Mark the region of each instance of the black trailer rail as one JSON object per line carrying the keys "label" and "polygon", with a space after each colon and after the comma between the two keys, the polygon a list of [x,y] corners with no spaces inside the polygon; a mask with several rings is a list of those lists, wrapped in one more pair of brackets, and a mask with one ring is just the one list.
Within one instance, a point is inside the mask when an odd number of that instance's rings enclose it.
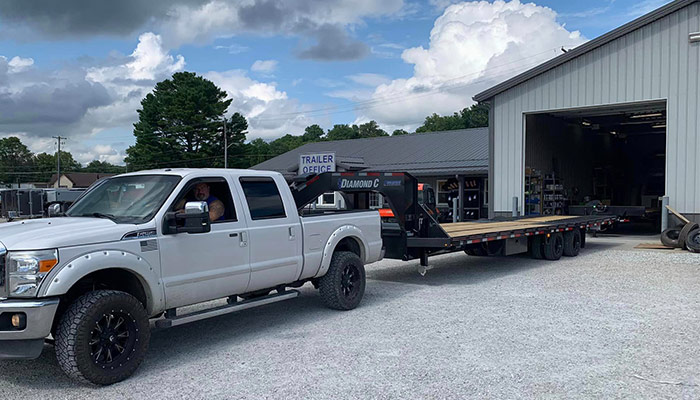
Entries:
{"label": "black trailer rail", "polygon": [[569,241],[572,233],[579,237],[581,247],[585,246],[585,232],[590,229],[597,230],[622,220],[613,215],[589,215],[575,216],[559,215],[535,217],[502,218],[497,220],[485,220],[440,224],[426,207],[418,202],[417,179],[409,174],[400,172],[329,172],[297,178],[290,187],[298,209],[302,210],[324,193],[336,191],[342,193],[350,209],[369,209],[369,192],[381,193],[395,215],[395,222],[382,221],[382,232],[386,258],[407,260],[420,258],[422,266],[428,265],[428,256],[463,250],[469,254],[488,255],[502,254],[506,255],[531,251],[533,243],[550,245],[550,236],[556,242],[566,235]]}

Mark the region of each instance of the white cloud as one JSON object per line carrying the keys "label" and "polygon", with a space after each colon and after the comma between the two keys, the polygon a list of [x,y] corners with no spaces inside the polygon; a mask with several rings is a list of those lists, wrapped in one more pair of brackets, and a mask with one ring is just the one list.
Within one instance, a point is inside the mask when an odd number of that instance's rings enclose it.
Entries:
{"label": "white cloud", "polygon": [[585,40],[578,31],[570,32],[556,21],[557,14],[551,9],[530,3],[524,4],[517,0],[507,2],[499,1],[492,2],[466,2],[450,5],[434,23],[428,48],[419,47],[409,48],[402,53],[403,62],[415,65],[413,76],[407,79],[397,79],[377,87],[372,97],[376,103],[360,107],[358,121],[376,119],[383,127],[413,129],[421,123],[424,117],[433,113],[450,114],[472,104],[472,96],[481,90],[538,64],[559,54],[558,49],[563,46],[569,48],[582,44]]}
{"label": "white cloud", "polygon": [[276,70],[278,64],[278,60],[256,60],[251,67],[251,71],[260,73],[267,74],[271,73]]}
{"label": "white cloud", "polygon": [[390,83],[391,79],[385,75],[373,73],[360,73],[347,76],[348,79],[357,84],[364,86],[370,86],[375,87],[384,84]]}
{"label": "white cloud", "polygon": [[250,78],[244,70],[231,70],[222,72],[207,72],[204,76],[226,91],[232,102],[228,113],[238,112],[246,117],[249,124],[248,139],[260,138],[273,139],[288,133],[295,134],[300,134],[305,127],[315,123],[324,124],[330,123],[327,119],[320,120],[307,117],[304,112],[312,107],[308,105],[302,105],[295,99],[290,99],[286,92],[278,90],[275,83],[263,83]]}
{"label": "white cloud", "polygon": [[9,72],[13,73],[15,72],[19,72],[26,69],[30,67],[34,64],[34,60],[31,58],[23,58],[18,56],[14,56],[8,63],[9,68]]}

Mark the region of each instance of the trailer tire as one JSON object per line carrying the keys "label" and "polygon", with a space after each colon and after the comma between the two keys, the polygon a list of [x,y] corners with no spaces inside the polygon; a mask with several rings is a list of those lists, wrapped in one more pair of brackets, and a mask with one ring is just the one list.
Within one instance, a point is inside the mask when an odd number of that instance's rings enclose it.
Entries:
{"label": "trailer tire", "polygon": [[146,354],[150,338],[150,330],[148,316],[142,303],[133,296],[124,292],[112,290],[97,290],[85,294],[73,302],[61,317],[57,329],[55,341],[55,349],[59,367],[70,377],[79,381],[99,385],[110,385],[121,381],[132,375],[140,365]]}
{"label": "trailer tire", "polygon": [[564,233],[564,243],[563,254],[564,256],[573,257],[577,256],[579,254],[581,247],[581,233],[579,229],[575,229]]}
{"label": "trailer tire", "polygon": [[326,274],[319,279],[319,288],[320,296],[324,304],[331,309],[344,310],[350,310],[356,308],[361,301],[365,290],[365,280],[366,278],[364,266],[359,257],[354,253],[346,251],[338,251],[333,254],[329,268]]}
{"label": "trailer tire", "polygon": [[556,260],[560,259],[563,253],[564,245],[564,240],[563,236],[561,232],[557,232],[552,234],[544,240],[543,251],[545,259],[550,260]]}
{"label": "trailer tire", "polygon": [[696,253],[700,253],[700,228],[696,228],[688,234],[685,244],[687,249],[691,252]]}
{"label": "trailer tire", "polygon": [[679,237],[682,227],[678,226],[679,227],[671,228],[667,229],[661,233],[660,240],[664,246],[672,248],[676,248],[680,247],[679,242]]}
{"label": "trailer tire", "polygon": [[530,254],[533,259],[543,259],[543,242],[542,237],[543,236],[539,235],[531,237],[529,242],[530,246]]}
{"label": "trailer tire", "polygon": [[686,248],[686,243],[689,233],[694,230],[698,228],[699,226],[697,223],[693,222],[689,222],[684,225],[679,234],[678,241],[679,247],[682,248]]}

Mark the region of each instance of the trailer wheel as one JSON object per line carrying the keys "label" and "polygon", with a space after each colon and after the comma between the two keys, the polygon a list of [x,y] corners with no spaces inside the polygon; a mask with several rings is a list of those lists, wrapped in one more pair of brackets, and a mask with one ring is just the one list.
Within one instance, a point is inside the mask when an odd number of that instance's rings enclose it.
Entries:
{"label": "trailer wheel", "polygon": [[563,254],[564,256],[573,257],[577,256],[579,254],[581,247],[581,233],[579,229],[574,229],[574,230],[563,233],[564,243]]}
{"label": "trailer wheel", "polygon": [[552,234],[544,240],[543,251],[545,259],[550,260],[556,260],[560,259],[563,253],[564,245],[564,241],[563,236],[561,232],[557,232]]}
{"label": "trailer wheel", "polygon": [[693,222],[688,222],[690,223],[685,224],[679,233],[678,242],[680,248],[685,248],[687,239],[690,232],[698,228],[699,226],[697,223]]}
{"label": "trailer wheel", "polygon": [[531,237],[529,242],[530,248],[530,254],[533,259],[543,259],[543,239],[541,235]]}
{"label": "trailer wheel", "polygon": [[669,228],[662,232],[660,237],[662,244],[668,247],[675,248],[680,247],[679,242],[679,238],[680,232],[682,228],[680,227],[676,227],[674,228]]}
{"label": "trailer wheel", "polygon": [[98,385],[110,385],[121,381],[132,375],[140,365],[147,351],[150,335],[148,316],[142,304],[134,297],[127,293],[113,290],[98,290],[83,295],[70,305],[60,319],[55,340],[55,347],[58,363],[63,371],[73,379]]}
{"label": "trailer wheel", "polygon": [[700,229],[695,229],[689,233],[686,240],[685,244],[687,248],[691,252],[696,253],[700,253]]}
{"label": "trailer wheel", "polygon": [[358,306],[363,296],[365,288],[365,271],[363,263],[355,253],[344,251],[338,251],[333,254],[329,268],[326,274],[319,279],[319,290],[322,301],[329,308],[340,310],[351,310]]}

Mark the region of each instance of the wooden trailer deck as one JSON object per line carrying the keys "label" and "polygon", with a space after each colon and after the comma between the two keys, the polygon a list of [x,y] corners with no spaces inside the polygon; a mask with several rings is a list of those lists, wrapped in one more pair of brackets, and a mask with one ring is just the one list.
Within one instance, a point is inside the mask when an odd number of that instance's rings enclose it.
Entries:
{"label": "wooden trailer deck", "polygon": [[576,228],[586,228],[614,222],[617,218],[609,215],[591,216],[577,216],[555,215],[527,218],[519,218],[511,220],[499,221],[444,223],[439,226],[453,239],[500,239],[511,237],[526,236],[548,232],[564,231]]}

